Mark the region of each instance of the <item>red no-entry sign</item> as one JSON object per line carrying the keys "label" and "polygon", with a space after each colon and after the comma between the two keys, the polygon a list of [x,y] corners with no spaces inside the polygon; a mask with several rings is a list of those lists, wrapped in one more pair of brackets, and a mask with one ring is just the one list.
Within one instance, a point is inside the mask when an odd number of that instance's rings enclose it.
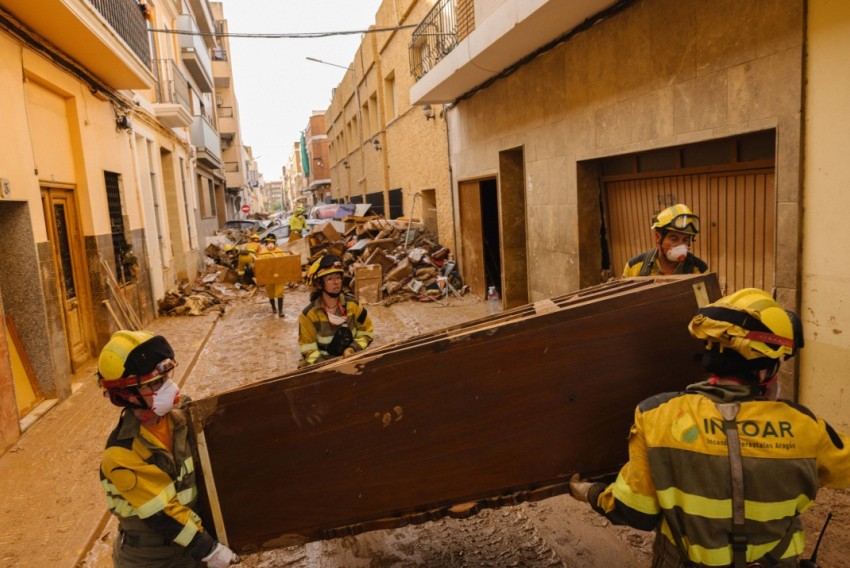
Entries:
{"label": "red no-entry sign", "polygon": [[244,213],[249,213],[250,211],[250,207],[248,204],[244,204],[243,206],[242,204],[241,211]]}

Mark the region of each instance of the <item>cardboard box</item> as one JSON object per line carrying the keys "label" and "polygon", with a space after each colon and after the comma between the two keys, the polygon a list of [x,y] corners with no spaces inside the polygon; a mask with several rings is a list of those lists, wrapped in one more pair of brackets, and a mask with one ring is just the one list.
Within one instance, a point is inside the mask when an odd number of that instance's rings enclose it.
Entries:
{"label": "cardboard box", "polygon": [[258,285],[275,284],[284,284],[290,282],[300,282],[302,278],[300,257],[297,255],[285,255],[287,256],[267,257],[261,257],[256,260],[254,264],[254,273]]}
{"label": "cardboard box", "polygon": [[368,265],[355,268],[355,295],[360,303],[376,303],[381,301],[382,297],[382,269],[380,265]]}
{"label": "cardboard box", "polygon": [[309,240],[300,237],[278,247],[285,251],[300,256],[300,261],[302,265],[307,264],[311,256]]}

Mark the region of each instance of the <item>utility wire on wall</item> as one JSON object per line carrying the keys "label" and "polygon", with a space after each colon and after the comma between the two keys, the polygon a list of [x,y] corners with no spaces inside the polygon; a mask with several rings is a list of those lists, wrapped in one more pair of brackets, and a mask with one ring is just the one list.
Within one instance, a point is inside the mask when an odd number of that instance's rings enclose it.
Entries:
{"label": "utility wire on wall", "polygon": [[391,32],[418,27],[418,23],[399,26],[383,28],[372,28],[365,30],[322,32],[282,33],[246,33],[186,31],[182,30],[162,29],[150,29],[151,32],[179,35],[246,38],[259,39],[306,39],[330,37],[348,35],[365,34],[385,32]]}

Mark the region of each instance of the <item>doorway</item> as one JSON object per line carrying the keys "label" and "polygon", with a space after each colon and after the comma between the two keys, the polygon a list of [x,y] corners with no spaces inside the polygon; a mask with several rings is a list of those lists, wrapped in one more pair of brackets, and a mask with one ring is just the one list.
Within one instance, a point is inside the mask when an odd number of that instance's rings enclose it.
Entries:
{"label": "doorway", "polygon": [[41,194],[48,239],[51,248],[56,281],[58,286],[60,311],[71,369],[73,373],[90,358],[91,354],[89,346],[91,342],[87,287],[85,278],[88,273],[73,191],[67,188],[49,187],[42,186]]}
{"label": "doorway", "polygon": [[465,282],[474,294],[484,298],[489,286],[495,286],[501,295],[502,284],[501,279],[501,249],[499,223],[498,190],[496,178],[487,178],[482,180],[462,182],[459,184],[462,263],[461,267]]}

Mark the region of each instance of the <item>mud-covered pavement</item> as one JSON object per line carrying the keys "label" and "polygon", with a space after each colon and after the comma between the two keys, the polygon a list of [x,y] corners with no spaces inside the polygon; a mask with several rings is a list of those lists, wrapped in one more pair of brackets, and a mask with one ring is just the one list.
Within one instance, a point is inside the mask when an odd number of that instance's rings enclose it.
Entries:
{"label": "mud-covered pavement", "polygon": [[[243,556],[241,566],[248,568],[292,567],[355,568],[431,566],[436,567],[580,567],[599,568],[648,566],[653,535],[610,525],[607,521],[565,495],[537,502],[483,511],[467,519],[443,519],[395,529],[378,531]],[[306,288],[302,287],[287,292],[284,318],[275,317],[261,289],[253,296],[234,300],[210,329],[208,336],[194,339],[202,346],[195,361],[181,361],[183,391],[196,399],[276,376],[296,368],[300,356],[297,344],[297,314],[308,301]],[[378,305],[368,307],[376,327],[376,346],[484,316],[488,308],[485,302],[467,297],[461,300],[452,298],[448,307],[434,303],[406,302],[387,307]],[[850,492],[822,490],[819,501],[804,517],[808,533],[809,551],[829,509],[836,512],[819,556],[822,566],[845,566],[850,554]],[[111,566],[109,547],[117,526],[111,518],[80,565],[88,567]],[[165,322],[169,328],[180,327],[180,317]]]}

